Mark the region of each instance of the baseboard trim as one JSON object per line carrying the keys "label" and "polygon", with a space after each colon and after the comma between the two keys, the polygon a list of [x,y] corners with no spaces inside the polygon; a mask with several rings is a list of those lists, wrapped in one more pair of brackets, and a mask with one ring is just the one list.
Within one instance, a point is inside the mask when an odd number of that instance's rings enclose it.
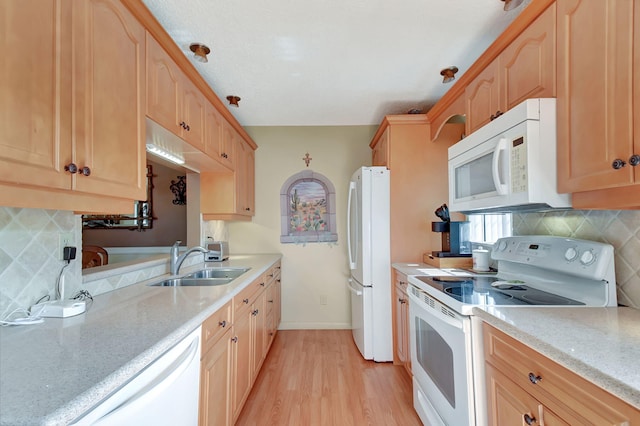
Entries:
{"label": "baseboard trim", "polygon": [[282,322],[278,328],[280,330],[303,330],[326,329],[351,329],[351,324],[347,323],[336,323],[314,322]]}

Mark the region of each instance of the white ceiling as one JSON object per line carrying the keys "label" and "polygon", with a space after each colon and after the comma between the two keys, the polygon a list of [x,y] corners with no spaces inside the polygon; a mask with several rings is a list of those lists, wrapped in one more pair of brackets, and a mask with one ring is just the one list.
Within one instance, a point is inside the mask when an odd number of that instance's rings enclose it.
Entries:
{"label": "white ceiling", "polygon": [[227,95],[241,96],[240,108],[229,108],[242,126],[366,125],[379,124],[384,115],[403,113],[415,108],[427,111],[452,85],[442,83],[440,69],[453,65],[460,69],[459,77],[506,27],[525,6],[506,13],[501,0],[269,0],[142,0],[187,56],[193,58],[188,46],[194,42],[204,43],[212,49],[208,63],[191,62],[223,101]]}

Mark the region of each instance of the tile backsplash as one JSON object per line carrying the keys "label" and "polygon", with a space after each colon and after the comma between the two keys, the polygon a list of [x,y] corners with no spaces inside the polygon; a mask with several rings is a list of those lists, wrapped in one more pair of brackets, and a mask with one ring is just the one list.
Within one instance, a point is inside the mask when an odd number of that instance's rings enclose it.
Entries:
{"label": "tile backsplash", "polygon": [[568,210],[542,213],[525,213],[513,215],[512,223],[514,235],[554,235],[609,243],[614,247],[618,303],[640,309],[640,210],[616,211],[584,210]]}
{"label": "tile backsplash", "polygon": [[82,281],[81,262],[81,217],[67,211],[12,208],[0,207],[0,319],[17,308],[27,308],[46,295],[53,297],[55,293],[55,283],[66,261],[60,260],[59,237],[60,233],[68,233],[72,235],[74,244],[77,248],[77,260],[71,262],[64,272],[65,294],[67,298],[72,296],[80,289]]}
{"label": "tile backsplash", "polygon": [[[56,280],[65,262],[59,259],[59,233],[71,233],[75,244],[78,249],[77,258],[65,271],[65,291],[68,298],[83,287],[80,257],[82,236],[81,217],[66,211],[27,209],[0,207],[0,318],[17,308],[27,308],[45,295],[54,296]],[[513,214],[513,235],[555,235],[606,242],[615,247],[615,264],[619,303],[640,309],[640,210],[620,211],[567,211]],[[118,288],[149,277],[140,271],[107,278],[91,283],[89,291],[95,295]],[[154,268],[151,275],[162,273],[166,266]]]}

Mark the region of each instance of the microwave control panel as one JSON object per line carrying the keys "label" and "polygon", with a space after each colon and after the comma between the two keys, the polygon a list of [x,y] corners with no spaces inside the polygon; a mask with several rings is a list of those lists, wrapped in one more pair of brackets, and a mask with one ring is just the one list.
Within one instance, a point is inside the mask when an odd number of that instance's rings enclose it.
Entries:
{"label": "microwave control panel", "polygon": [[527,167],[527,149],[525,135],[512,139],[511,143],[510,152],[511,153],[510,158],[511,165],[510,169],[511,181],[511,192],[514,193],[526,192],[528,184]]}

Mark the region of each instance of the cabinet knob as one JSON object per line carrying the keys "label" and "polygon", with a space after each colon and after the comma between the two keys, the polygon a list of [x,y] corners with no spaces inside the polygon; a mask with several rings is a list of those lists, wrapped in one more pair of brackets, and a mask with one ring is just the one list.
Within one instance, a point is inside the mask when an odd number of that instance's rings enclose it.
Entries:
{"label": "cabinet knob", "polygon": [[274,300],[269,300],[266,302],[270,303],[274,303]]}
{"label": "cabinet knob", "polygon": [[226,327],[226,323],[227,324],[225,320],[219,322],[219,326],[224,327],[222,328]]}
{"label": "cabinet knob", "polygon": [[90,176],[91,172],[91,169],[87,166],[85,166],[80,169],[80,174],[84,176]]}
{"label": "cabinet knob", "polygon": [[244,209],[247,211],[249,211],[252,210],[248,207]]}
{"label": "cabinet knob", "polygon": [[529,379],[532,384],[536,384],[542,380],[542,377],[531,372],[530,372],[528,376]]}
{"label": "cabinet knob", "polygon": [[186,125],[185,128],[187,131],[190,131],[190,126],[188,125]]}
{"label": "cabinet knob", "polygon": [[264,284],[266,283],[262,282],[261,281],[260,286],[264,286],[263,287],[266,285]]}
{"label": "cabinet knob", "polygon": [[405,304],[406,302],[406,300],[402,298],[399,298],[398,300],[401,304]]}
{"label": "cabinet knob", "polygon": [[503,115],[503,111],[502,113],[499,109],[496,113],[490,116],[490,121],[492,121],[499,117],[499,116]]}
{"label": "cabinet knob", "polygon": [[235,335],[232,339],[231,337],[231,341],[235,343],[237,343],[238,339],[237,335],[236,337]]}
{"label": "cabinet knob", "polygon": [[620,169],[626,165],[626,162],[620,159],[615,159],[612,163],[612,167],[617,170]]}
{"label": "cabinet knob", "polygon": [[259,310],[257,309],[253,311],[252,314],[253,316],[257,316],[259,312]]}
{"label": "cabinet knob", "polygon": [[524,414],[524,420],[527,425],[532,425],[536,423],[537,422],[536,418],[531,416],[528,414]]}
{"label": "cabinet knob", "polygon": [[69,173],[73,174],[77,173],[78,169],[78,168],[73,162],[66,165],[64,166],[64,170],[69,172]]}
{"label": "cabinet knob", "polygon": [[243,299],[243,303],[248,304],[249,303],[249,299],[248,298],[244,298],[246,299]]}
{"label": "cabinet knob", "polygon": [[637,154],[633,154],[629,159],[629,164],[634,167],[640,164],[640,155]]}

